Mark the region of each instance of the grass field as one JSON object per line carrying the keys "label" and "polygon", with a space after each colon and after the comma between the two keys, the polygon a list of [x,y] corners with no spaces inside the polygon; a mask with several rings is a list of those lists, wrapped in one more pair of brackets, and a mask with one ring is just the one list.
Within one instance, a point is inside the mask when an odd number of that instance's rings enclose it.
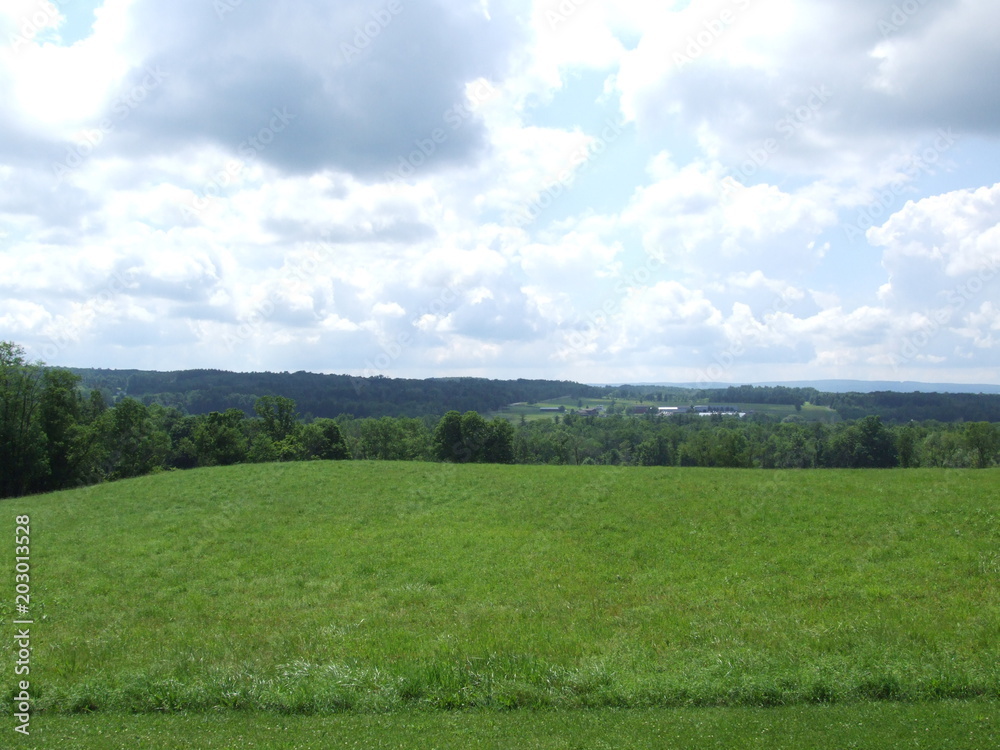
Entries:
{"label": "grass field", "polygon": [[[847,739],[871,716],[906,736],[918,724],[926,731],[995,737],[1000,684],[1000,510],[996,471],[828,471],[796,472],[598,467],[464,466],[417,463],[318,462],[243,466],[170,473],[70,492],[4,502],[3,531],[13,553],[15,515],[30,514],[32,551],[32,684],[36,731],[54,738],[52,747],[72,747],[73,734],[119,725],[196,727],[205,716],[223,733],[286,722],[308,734],[304,716],[329,715],[327,723],[394,721],[443,726],[440,747],[448,747],[447,732],[477,732],[492,721],[508,721],[524,747],[602,746],[553,744],[551,723],[570,722],[583,734],[595,715],[608,711],[638,733],[688,726],[696,715],[734,734],[727,745],[680,743],[692,747],[739,746],[740,728],[798,726],[829,716]],[[5,623],[13,620],[12,594],[0,604]],[[8,699],[14,696],[12,666],[3,670]],[[14,665],[14,646],[7,640],[5,662]]]}
{"label": "grass field", "polygon": [[[581,409],[597,408],[602,406],[606,409],[613,405],[631,407],[641,405],[665,406],[692,405],[691,401],[651,402],[623,399],[579,399],[567,397],[529,405],[525,404],[511,405],[498,412],[488,413],[488,418],[501,417],[513,422],[519,422],[522,417],[527,421],[546,419],[551,420],[555,414],[548,412],[540,412],[541,407],[565,407],[567,413]],[[723,405],[742,412],[754,412],[780,419],[793,416],[804,421],[831,423],[839,421],[839,416],[836,411],[824,406],[818,406],[806,402],[799,411],[792,405],[764,404],[722,404],[711,402],[715,405]],[[708,400],[703,399],[693,403],[704,405],[708,404]]]}

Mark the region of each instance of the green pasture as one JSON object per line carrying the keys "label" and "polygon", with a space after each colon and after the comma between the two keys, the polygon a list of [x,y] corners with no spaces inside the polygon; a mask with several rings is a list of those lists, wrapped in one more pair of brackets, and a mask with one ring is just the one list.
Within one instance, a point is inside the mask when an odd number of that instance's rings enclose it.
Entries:
{"label": "green pasture", "polygon": [[[32,696],[38,719],[74,713],[264,712],[293,715],[456,710],[564,710],[857,705],[875,702],[937,702],[1000,698],[1000,508],[996,471],[789,471],[346,462],[238,466],[166,473],[86,489],[4,501],[3,534],[13,546],[15,516],[31,516]],[[13,620],[12,595],[0,605],[4,621]],[[16,647],[7,639],[3,659],[13,666]],[[13,668],[4,671],[8,697],[14,697]]]}
{"label": "green pasture", "polygon": [[[705,399],[694,401],[690,400],[654,402],[625,399],[579,399],[575,397],[564,397],[533,404],[519,404],[507,406],[500,411],[489,414],[490,418],[499,416],[518,423],[523,416],[526,421],[542,419],[552,419],[555,413],[539,411],[544,407],[565,407],[567,413],[584,409],[625,405],[628,408],[641,405],[658,407],[663,406],[684,406],[709,404]],[[731,407],[735,411],[761,413],[779,419],[790,417],[796,417],[804,421],[816,421],[830,423],[839,421],[839,416],[836,411],[824,406],[819,406],[807,403],[797,410],[794,405],[772,404],[732,404],[711,402],[715,405]]]}

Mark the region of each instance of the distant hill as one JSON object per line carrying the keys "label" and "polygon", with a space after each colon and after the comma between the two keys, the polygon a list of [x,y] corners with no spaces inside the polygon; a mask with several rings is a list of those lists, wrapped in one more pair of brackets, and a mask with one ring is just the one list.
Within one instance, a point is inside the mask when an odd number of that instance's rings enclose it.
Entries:
{"label": "distant hill", "polygon": [[943,393],[1000,394],[1000,385],[981,384],[927,383],[911,381],[876,381],[842,380],[828,380],[756,383],[756,385],[793,387],[810,387],[823,392],[840,393],[854,392],[861,393],[884,392],[913,393]]}
{"label": "distant hill", "polygon": [[[1000,393],[877,390],[867,391],[821,390],[807,383],[728,386],[713,384],[713,388],[689,390],[691,403],[802,405],[809,403],[834,409],[842,419],[857,419],[872,415],[880,416],[885,422],[902,423],[913,421],[968,422],[979,421],[1000,422]],[[616,392],[639,398],[650,398],[658,391],[670,392],[676,399],[677,385],[664,385],[636,384],[615,386]],[[858,381],[832,381],[841,384],[854,383]],[[816,381],[815,385],[822,385],[825,381]]]}
{"label": "distant hill", "polygon": [[874,413],[888,422],[935,420],[946,422],[971,421],[1000,422],[1000,387],[900,383],[890,384],[859,381],[810,381],[750,386],[713,385],[711,389],[686,388],[673,384],[588,385],[570,381],[532,380],[495,380],[467,377],[412,379],[300,373],[240,373],[217,370],[194,370],[167,372],[133,370],[71,369],[82,378],[84,388],[100,390],[111,403],[129,395],[143,402],[175,407],[191,415],[236,408],[250,414],[258,397],[271,395],[293,398],[300,414],[306,417],[336,417],[342,414],[358,417],[438,417],[450,410],[491,413],[518,402],[536,403],[558,399],[571,403],[576,400],[605,398],[673,402],[801,405],[807,402],[836,410],[842,419],[857,419]]}
{"label": "distant hill", "polygon": [[[665,387],[694,389],[698,390],[707,388],[720,389],[746,384],[758,386],[796,388],[812,388],[818,391],[832,393],[868,393],[880,391],[906,393],[967,393],[1000,394],[1000,385],[992,384],[925,383],[913,381],[872,381],[836,379],[827,380],[773,381],[746,383],[668,383],[664,382],[650,383],[633,383],[634,386]],[[607,387],[616,387],[622,384],[602,384]]]}
{"label": "distant hill", "polygon": [[251,414],[257,397],[269,395],[283,396],[293,399],[302,415],[333,418],[341,414],[350,414],[356,417],[421,417],[425,415],[441,415],[450,410],[490,412],[517,401],[534,402],[560,397],[596,398],[605,394],[608,389],[564,381],[532,380],[492,380],[468,377],[427,379],[423,380],[306,373],[240,373],[217,370],[191,370],[170,372],[69,368],[81,377],[84,388],[100,390],[111,402],[127,396],[144,402],[176,407],[192,415],[237,408]]}

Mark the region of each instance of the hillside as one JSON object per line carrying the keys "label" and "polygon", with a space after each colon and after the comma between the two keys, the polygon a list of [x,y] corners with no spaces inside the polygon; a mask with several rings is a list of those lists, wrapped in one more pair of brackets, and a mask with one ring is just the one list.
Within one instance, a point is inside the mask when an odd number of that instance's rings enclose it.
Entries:
{"label": "hillside", "polygon": [[239,373],[216,370],[193,370],[169,372],[68,368],[81,377],[84,388],[101,390],[110,403],[127,395],[144,402],[175,406],[190,414],[201,414],[235,408],[251,413],[257,396],[278,395],[294,399],[301,413],[317,417],[333,418],[345,413],[359,417],[440,415],[449,410],[489,412],[518,401],[538,401],[565,396],[600,397],[609,389],[571,382],[542,380],[492,380],[470,377],[417,379],[402,379],[379,376],[365,377],[301,372],[291,373]]}
{"label": "hillside", "polygon": [[[16,501],[16,514],[31,515],[32,551],[33,683],[41,712],[255,709],[297,713],[474,707],[749,706],[892,700],[938,700],[1000,695],[1000,605],[996,481],[995,471],[789,472],[348,462],[314,462],[236,466],[167,473]],[[14,537],[12,505],[2,533]],[[1,615],[11,617],[9,597]]]}
{"label": "hillside", "polygon": [[890,423],[930,420],[945,422],[1000,421],[1000,393],[899,392],[895,390],[828,392],[807,385],[739,386],[703,388],[651,385],[596,386],[569,381],[531,380],[495,380],[470,377],[413,379],[307,373],[240,373],[215,370],[193,370],[169,372],[68,368],[79,377],[85,390],[99,389],[110,404],[127,396],[143,402],[176,407],[188,414],[204,414],[236,407],[251,415],[257,397],[282,396],[295,400],[300,413],[309,417],[334,418],[344,414],[356,417],[409,417],[440,416],[449,410],[495,413],[511,404],[549,402],[574,404],[604,400],[617,403],[730,404],[751,408],[755,405],[799,407],[807,403],[837,412],[831,419],[856,419],[875,414]]}
{"label": "hillside", "polygon": [[[832,379],[819,379],[798,381],[771,381],[755,382],[751,385],[761,387],[808,388],[827,393],[868,393],[879,391],[901,393],[953,393],[1000,394],[1000,385],[981,383],[976,384],[960,383],[932,383],[916,381],[903,381]],[[704,383],[657,383],[644,385],[670,386],[688,389],[697,389],[705,387]],[[722,388],[739,386],[737,383],[717,383],[714,387]]]}

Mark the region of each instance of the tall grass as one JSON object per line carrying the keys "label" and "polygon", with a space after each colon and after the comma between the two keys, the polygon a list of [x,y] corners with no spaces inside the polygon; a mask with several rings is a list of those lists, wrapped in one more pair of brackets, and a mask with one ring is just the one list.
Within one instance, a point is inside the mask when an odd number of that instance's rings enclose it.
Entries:
{"label": "tall grass", "polygon": [[1000,534],[996,471],[777,472],[713,470],[321,462],[227,467],[166,474],[6,503],[4,538],[13,539],[13,516],[30,513],[32,520],[34,647],[31,678],[37,709],[57,712],[249,709],[300,714],[442,708],[737,706],[1000,697]]}

